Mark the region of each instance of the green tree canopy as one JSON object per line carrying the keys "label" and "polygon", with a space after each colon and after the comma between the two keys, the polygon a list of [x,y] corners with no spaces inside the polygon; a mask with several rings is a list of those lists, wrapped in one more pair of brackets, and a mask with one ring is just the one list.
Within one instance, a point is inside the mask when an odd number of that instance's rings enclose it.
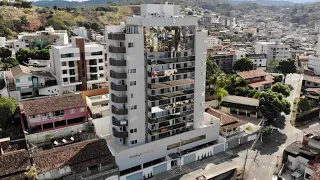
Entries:
{"label": "green tree canopy", "polygon": [[233,68],[234,71],[246,71],[253,70],[254,67],[253,62],[251,59],[247,58],[242,58],[238,60],[236,60],[234,65]]}
{"label": "green tree canopy", "polygon": [[223,97],[229,95],[228,91],[227,91],[223,88],[218,88],[217,91],[217,96],[219,101],[221,101]]}
{"label": "green tree canopy", "polygon": [[279,64],[277,68],[286,76],[288,74],[292,73],[296,73],[296,71],[295,60],[291,59],[287,59],[289,60],[285,60],[279,61]]}
{"label": "green tree canopy", "polygon": [[263,116],[269,120],[273,120],[282,112],[286,113],[284,114],[289,114],[290,112],[290,103],[286,100],[282,94],[268,90],[269,91],[262,92],[260,96],[260,110]]}
{"label": "green tree canopy", "polygon": [[271,87],[271,89],[274,93],[275,92],[281,93],[283,96],[288,97],[290,94],[290,90],[289,86],[279,82],[275,84]]}
{"label": "green tree canopy", "polygon": [[11,57],[3,59],[2,58],[2,62],[1,62],[3,66],[3,70],[8,70],[8,69],[13,67],[19,64],[19,62],[15,59],[17,58]]}
{"label": "green tree canopy", "polygon": [[277,82],[282,82],[283,78],[282,75],[276,75],[278,76],[274,76],[274,81]]}
{"label": "green tree canopy", "polygon": [[305,112],[311,110],[311,105],[310,101],[306,98],[301,98],[298,103],[298,110],[301,112]]}
{"label": "green tree canopy", "polygon": [[30,50],[26,49],[20,49],[20,50],[16,52],[16,59],[17,59],[19,63],[23,65],[28,63],[29,62],[29,58],[33,59],[46,60],[50,59],[49,47],[44,49],[39,50],[35,49]]}
{"label": "green tree canopy", "polygon": [[8,58],[11,57],[12,53],[10,50],[4,47],[1,47],[0,50],[0,59]]}
{"label": "green tree canopy", "polygon": [[25,172],[25,177],[29,180],[34,180],[38,179],[37,170],[36,172],[36,167],[35,166],[31,166],[28,170],[29,171]]}
{"label": "green tree canopy", "polygon": [[1,131],[6,128],[7,128],[9,118],[11,118],[13,116],[17,106],[17,102],[16,99],[12,98],[8,98],[0,97],[0,115],[1,113],[0,120],[0,131]]}

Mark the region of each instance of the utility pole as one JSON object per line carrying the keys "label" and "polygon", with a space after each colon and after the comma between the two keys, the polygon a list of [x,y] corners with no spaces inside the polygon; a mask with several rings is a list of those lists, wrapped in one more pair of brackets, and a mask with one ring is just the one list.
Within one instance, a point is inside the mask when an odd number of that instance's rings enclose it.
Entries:
{"label": "utility pole", "polygon": [[[266,120],[265,118],[262,118],[260,124],[261,124],[259,132],[255,139],[250,148],[250,150],[254,150],[255,146],[258,141],[261,134],[262,134],[262,129],[263,131],[264,124]],[[242,176],[241,179],[244,180],[245,170],[246,165],[248,156],[248,153],[249,149],[247,149],[244,163]]]}
{"label": "utility pole", "polygon": [[179,156],[180,160],[180,162],[179,169],[181,173],[182,165],[182,158],[181,149],[182,143],[182,139],[180,139],[179,149],[179,153],[180,157]]}

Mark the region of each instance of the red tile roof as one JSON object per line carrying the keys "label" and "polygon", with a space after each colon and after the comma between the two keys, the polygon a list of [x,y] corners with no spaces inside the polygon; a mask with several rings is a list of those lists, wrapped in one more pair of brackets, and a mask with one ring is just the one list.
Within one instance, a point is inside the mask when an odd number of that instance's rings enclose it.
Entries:
{"label": "red tile roof", "polygon": [[35,100],[23,101],[21,103],[21,111],[24,111],[26,115],[30,115],[43,114],[48,112],[52,112],[66,109],[71,108],[86,106],[86,104],[81,95],[82,94],[73,94],[69,95],[65,95],[52,97],[39,99]]}
{"label": "red tile roof", "polygon": [[42,151],[34,155],[33,158],[35,164],[38,172],[45,172],[62,167],[67,165],[71,167],[71,170],[75,170],[84,168],[102,163],[107,163],[111,164],[115,163],[114,158],[108,148],[106,140],[100,139],[92,139],[90,140],[84,141],[64,146]]}
{"label": "red tile roof", "polygon": [[253,88],[264,86],[264,85],[273,83],[274,82],[273,77],[274,76],[268,75],[266,76],[266,80],[257,82],[249,83],[248,82],[248,86],[252,87]]}
{"label": "red tile roof", "polygon": [[6,153],[2,155],[0,155],[0,177],[3,176],[9,177],[7,178],[10,179],[10,174],[15,175],[21,173],[23,173],[26,169],[27,171],[28,166],[31,166],[29,159],[28,153],[26,150],[22,149],[23,150],[19,150],[11,152]]}
{"label": "red tile roof", "polygon": [[249,71],[245,71],[236,73],[243,78],[246,79],[254,78],[257,77],[266,76],[266,73],[262,70],[253,70]]}
{"label": "red tile roof", "polygon": [[320,83],[320,78],[316,76],[312,76],[306,75],[304,73],[303,80],[317,83]]}

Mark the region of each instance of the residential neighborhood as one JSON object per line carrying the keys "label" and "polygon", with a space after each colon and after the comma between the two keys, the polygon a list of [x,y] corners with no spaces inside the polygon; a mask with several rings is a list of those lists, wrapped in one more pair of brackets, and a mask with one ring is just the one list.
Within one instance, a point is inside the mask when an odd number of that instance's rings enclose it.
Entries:
{"label": "residential neighborhood", "polygon": [[117,2],[73,1],[0,1],[0,179],[9,180],[146,180],[168,180],[172,179],[191,180],[320,180],[320,63],[320,18],[315,12],[320,11],[320,3],[302,3],[276,4],[280,2],[254,2],[158,1],[154,2],[136,1]]}

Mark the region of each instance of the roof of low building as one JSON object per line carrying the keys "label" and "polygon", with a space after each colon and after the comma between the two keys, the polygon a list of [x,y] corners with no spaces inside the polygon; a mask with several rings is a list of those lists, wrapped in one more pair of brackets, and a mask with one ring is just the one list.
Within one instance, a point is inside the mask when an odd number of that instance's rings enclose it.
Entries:
{"label": "roof of low building", "polygon": [[293,154],[298,156],[299,155],[303,156],[306,155],[309,157],[314,157],[314,158],[319,154],[319,150],[310,146],[304,144],[300,142],[295,142],[291,144],[285,148],[285,151]]}
{"label": "roof of low building", "polygon": [[29,67],[21,65],[16,65],[18,66],[13,67],[11,70],[13,77],[15,78],[21,75],[22,74],[31,74],[31,71]]}
{"label": "roof of low building", "polygon": [[316,76],[311,76],[304,74],[303,76],[303,80],[317,83],[320,83],[320,78]]}
{"label": "roof of low building", "polygon": [[23,101],[22,100],[20,108],[26,115],[30,115],[43,114],[49,112],[51,112],[73,108],[77,107],[86,106],[86,104],[81,95],[82,94],[67,94],[69,95],[64,95],[46,98],[39,99],[35,100]]}
{"label": "roof of low building", "polygon": [[306,88],[305,91],[308,92],[314,92],[315,93],[320,94],[320,88]]}
{"label": "roof of low building", "polygon": [[257,77],[266,76],[266,72],[262,70],[253,70],[249,71],[245,71],[236,73],[243,78],[246,79],[254,78]]}
{"label": "roof of low building", "polygon": [[92,139],[72,144],[43,151],[42,151],[34,155],[33,158],[35,164],[38,172],[45,172],[62,167],[67,165],[71,167],[72,170],[82,169],[88,167],[102,163],[107,163],[114,164],[114,159],[109,149],[105,140],[101,139]]}
{"label": "roof of low building", "polygon": [[308,62],[309,60],[309,56],[298,56],[298,59],[303,62]]}
{"label": "roof of low building", "polygon": [[241,104],[245,105],[254,106],[258,107],[259,105],[259,100],[254,98],[244,97],[240,96],[228,95],[230,96],[226,96],[222,98],[222,102],[228,102],[237,104]]}
{"label": "roof of low building", "polygon": [[267,54],[248,54],[245,56],[251,59],[260,59],[267,58],[266,55]]}
{"label": "roof of low building", "polygon": [[274,82],[274,77],[270,75],[267,75],[266,78],[266,80],[258,81],[259,82],[248,83],[248,87],[249,86],[253,88],[255,88],[263,86],[267,84],[270,84]]}
{"label": "roof of low building", "polygon": [[232,129],[237,128],[243,125],[247,124],[247,122],[245,122],[233,116],[216,109],[210,108],[208,108],[204,111],[211,115],[216,117],[220,119],[220,126],[225,129]]}
{"label": "roof of low building", "polygon": [[45,71],[33,71],[31,72],[33,76],[40,77],[48,79],[55,80],[55,78],[52,73]]}
{"label": "roof of low building", "polygon": [[26,170],[27,170],[28,166],[30,167],[30,162],[27,150],[21,149],[23,150],[19,150],[11,152],[6,153],[2,155],[0,155],[0,179],[3,179],[4,177],[11,178],[12,180],[12,176],[10,174],[14,175],[18,175],[22,173]]}

